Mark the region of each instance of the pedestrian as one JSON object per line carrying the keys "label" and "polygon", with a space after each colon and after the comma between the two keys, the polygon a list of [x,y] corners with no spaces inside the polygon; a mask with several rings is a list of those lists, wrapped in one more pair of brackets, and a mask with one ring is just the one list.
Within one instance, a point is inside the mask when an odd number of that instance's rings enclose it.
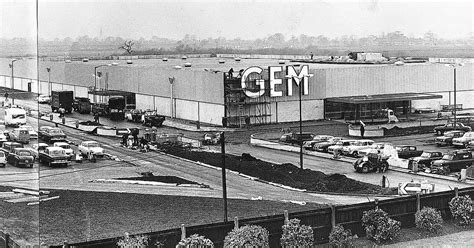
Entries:
{"label": "pedestrian", "polygon": [[245,117],[245,121],[246,127],[248,130],[250,127],[250,117],[248,115]]}
{"label": "pedestrian", "polygon": [[98,123],[99,125],[99,114],[97,113],[94,114],[94,119],[95,123]]}
{"label": "pedestrian", "polygon": [[360,129],[360,134],[362,138],[364,138],[365,128],[365,123],[361,121],[360,122],[360,126],[361,124]]}
{"label": "pedestrian", "polygon": [[229,79],[232,79],[233,77],[233,72],[234,72],[233,68],[231,68],[228,73]]}
{"label": "pedestrian", "polygon": [[127,132],[126,134],[123,134],[122,139],[122,145],[127,146],[128,136]]}
{"label": "pedestrian", "polygon": [[314,56],[313,52],[310,53],[311,60],[313,60],[313,56]]}

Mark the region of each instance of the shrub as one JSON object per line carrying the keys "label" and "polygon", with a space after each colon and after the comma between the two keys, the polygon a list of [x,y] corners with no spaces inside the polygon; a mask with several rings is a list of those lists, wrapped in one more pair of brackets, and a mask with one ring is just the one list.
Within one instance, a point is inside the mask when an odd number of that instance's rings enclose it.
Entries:
{"label": "shrub", "polygon": [[224,248],[245,247],[258,247],[269,248],[269,241],[268,243],[269,232],[264,228],[259,226],[251,225],[247,225],[233,230],[226,235],[224,242]]}
{"label": "shrub", "polygon": [[121,248],[135,248],[146,247],[148,243],[149,237],[144,235],[139,235],[132,237],[127,233],[125,233],[125,236],[117,242],[117,246]]}
{"label": "shrub", "polygon": [[314,240],[312,227],[304,225],[300,225],[300,219],[291,219],[288,223],[282,226],[283,232],[281,239],[281,247],[312,247]]}
{"label": "shrub", "polygon": [[356,235],[352,235],[351,230],[345,230],[343,226],[339,225],[337,225],[333,227],[329,236],[329,240],[331,245],[335,247],[352,247],[352,242],[353,240],[358,238],[358,236]]}
{"label": "shrub", "polygon": [[364,227],[368,238],[374,240],[379,243],[391,240],[399,234],[401,223],[388,217],[388,214],[384,211],[380,209],[365,211],[362,218],[362,224]]}
{"label": "shrub", "polygon": [[214,246],[213,242],[209,239],[204,237],[205,236],[199,236],[198,234],[194,234],[180,241],[176,247],[179,248],[186,248],[188,247],[193,248],[213,248]]}
{"label": "shrub", "polygon": [[426,230],[435,233],[439,231],[441,229],[443,221],[440,211],[437,210],[433,208],[427,207],[425,207],[419,211],[416,212],[415,217],[415,223],[417,228]]}
{"label": "shrub", "polygon": [[455,220],[458,220],[460,225],[465,226],[469,225],[471,222],[471,215],[473,210],[472,201],[470,197],[471,196],[466,195],[464,196],[459,196],[452,198],[450,202],[449,203],[450,210]]}

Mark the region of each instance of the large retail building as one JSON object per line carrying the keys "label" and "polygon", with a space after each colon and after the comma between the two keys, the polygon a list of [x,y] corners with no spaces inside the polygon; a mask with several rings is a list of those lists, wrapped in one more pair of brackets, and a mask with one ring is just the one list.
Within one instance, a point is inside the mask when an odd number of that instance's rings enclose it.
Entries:
{"label": "large retail building", "polygon": [[[412,108],[429,108],[440,110],[443,105],[451,105],[455,102],[454,91],[456,91],[456,102],[466,108],[474,108],[474,65],[470,63],[455,67],[437,63],[376,64],[375,65],[298,63],[277,59],[193,58],[183,59],[179,57],[172,59],[133,59],[130,65],[125,60],[53,61],[49,60],[39,61],[39,71],[33,70],[36,66],[36,60],[19,60],[14,62],[14,88],[48,95],[50,90],[73,90],[76,97],[88,97],[94,102],[107,101],[107,95],[126,95],[129,106],[139,109],[156,109],[159,114],[181,119],[219,125],[226,124],[236,126],[243,124],[246,120],[253,124],[262,124],[299,121],[300,92],[301,92],[302,120],[335,119],[355,120],[373,117],[375,111],[386,108],[393,109],[398,117],[407,116]],[[13,59],[0,59],[0,87],[12,88],[11,76],[12,70],[8,65]],[[234,73],[230,77],[228,71],[232,68]],[[40,82],[35,81],[38,74]]]}

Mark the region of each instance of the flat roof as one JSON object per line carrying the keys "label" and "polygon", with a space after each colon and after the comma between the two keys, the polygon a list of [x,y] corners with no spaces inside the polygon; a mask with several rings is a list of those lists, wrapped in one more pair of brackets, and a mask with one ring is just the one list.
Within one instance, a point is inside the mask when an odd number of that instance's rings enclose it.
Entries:
{"label": "flat roof", "polygon": [[359,104],[366,103],[389,102],[402,101],[413,100],[436,99],[442,98],[442,95],[422,93],[402,93],[398,94],[393,94],[371,95],[360,96],[340,97],[328,98],[325,100],[332,102],[342,103]]}

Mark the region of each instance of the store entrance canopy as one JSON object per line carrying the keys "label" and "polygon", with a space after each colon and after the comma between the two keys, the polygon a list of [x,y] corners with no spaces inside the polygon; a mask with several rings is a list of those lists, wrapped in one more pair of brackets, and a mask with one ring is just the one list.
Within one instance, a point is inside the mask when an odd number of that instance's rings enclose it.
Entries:
{"label": "store entrance canopy", "polygon": [[357,104],[372,103],[389,102],[393,102],[413,100],[437,99],[442,98],[441,95],[422,93],[402,93],[398,94],[394,94],[372,95],[359,96],[343,97],[327,98],[326,100],[330,102],[342,103]]}

